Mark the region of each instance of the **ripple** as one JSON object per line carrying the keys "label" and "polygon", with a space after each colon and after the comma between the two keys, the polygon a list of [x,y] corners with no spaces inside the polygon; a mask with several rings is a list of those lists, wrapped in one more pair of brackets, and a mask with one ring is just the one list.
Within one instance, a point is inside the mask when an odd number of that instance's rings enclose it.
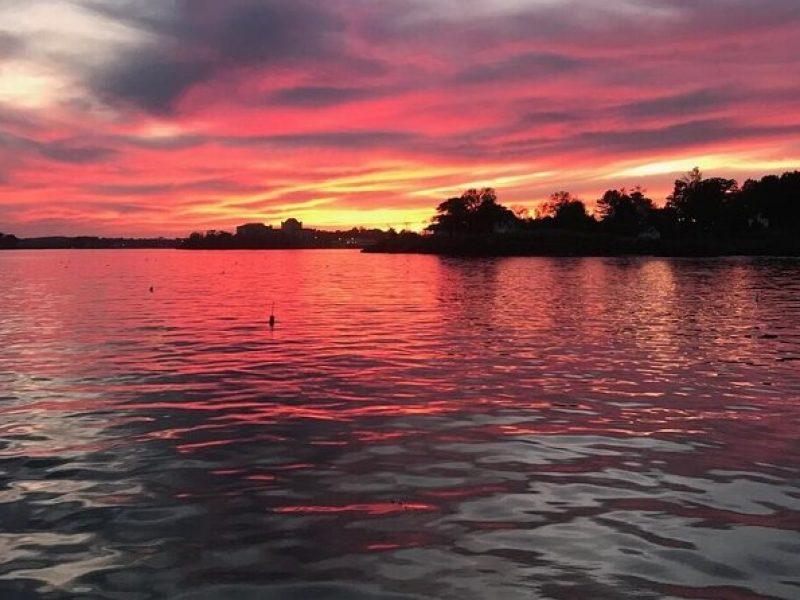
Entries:
{"label": "ripple", "polygon": [[[800,352],[800,281],[797,260],[527,259],[465,260],[419,256],[362,255],[347,251],[192,253],[166,251],[13,252],[0,254],[0,346],[0,540],[0,596],[12,598],[306,598],[457,599],[561,597],[797,598],[800,547],[800,377],[795,364]],[[275,300],[279,322],[274,332],[264,326],[265,309]]]}

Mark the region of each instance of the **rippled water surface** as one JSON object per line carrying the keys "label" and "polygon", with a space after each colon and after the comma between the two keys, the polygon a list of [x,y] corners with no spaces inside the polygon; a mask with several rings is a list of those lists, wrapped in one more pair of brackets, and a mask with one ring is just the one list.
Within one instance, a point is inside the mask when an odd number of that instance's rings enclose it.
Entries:
{"label": "rippled water surface", "polygon": [[[0,598],[344,599],[717,598],[800,598],[800,262],[791,260],[530,259],[462,260],[422,256],[363,255],[347,251],[191,253],[177,251],[0,252]],[[278,324],[272,333],[265,323],[274,300]]]}

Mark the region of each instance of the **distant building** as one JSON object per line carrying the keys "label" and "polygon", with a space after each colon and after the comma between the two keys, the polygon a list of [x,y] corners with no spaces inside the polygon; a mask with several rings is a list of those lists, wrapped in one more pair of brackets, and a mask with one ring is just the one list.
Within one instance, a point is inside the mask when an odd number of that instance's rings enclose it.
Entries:
{"label": "distant building", "polygon": [[282,231],[288,233],[293,234],[300,233],[303,229],[303,223],[294,218],[290,218],[280,224]]}
{"label": "distant building", "polygon": [[247,237],[258,237],[263,236],[271,232],[273,228],[262,223],[249,223],[237,227],[236,232],[236,236]]}

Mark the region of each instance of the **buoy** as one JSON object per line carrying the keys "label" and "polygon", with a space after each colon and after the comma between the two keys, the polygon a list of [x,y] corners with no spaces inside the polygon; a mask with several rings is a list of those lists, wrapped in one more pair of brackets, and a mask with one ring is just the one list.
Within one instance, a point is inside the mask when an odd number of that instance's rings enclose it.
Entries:
{"label": "buoy", "polygon": [[154,287],[152,286],[150,286],[149,291],[151,293],[155,292],[154,291]]}
{"label": "buoy", "polygon": [[276,321],[274,314],[274,301],[272,304],[271,312],[269,318],[269,324],[270,328],[274,328]]}

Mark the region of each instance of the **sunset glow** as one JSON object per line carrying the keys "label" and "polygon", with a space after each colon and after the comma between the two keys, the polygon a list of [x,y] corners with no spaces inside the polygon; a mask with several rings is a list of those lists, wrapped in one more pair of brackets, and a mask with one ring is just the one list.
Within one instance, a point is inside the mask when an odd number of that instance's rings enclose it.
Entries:
{"label": "sunset glow", "polygon": [[194,230],[229,229],[249,220],[276,223],[293,216],[312,227],[424,227],[438,201],[471,186],[495,186],[504,205],[533,208],[555,190],[566,189],[591,203],[610,187],[642,185],[660,203],[677,175],[696,165],[710,174],[740,179],[800,167],[800,4],[795,0],[646,1],[398,0],[385,1],[177,0],[169,2],[78,0],[0,2],[0,230],[21,236],[98,234],[102,235],[183,236]]}

